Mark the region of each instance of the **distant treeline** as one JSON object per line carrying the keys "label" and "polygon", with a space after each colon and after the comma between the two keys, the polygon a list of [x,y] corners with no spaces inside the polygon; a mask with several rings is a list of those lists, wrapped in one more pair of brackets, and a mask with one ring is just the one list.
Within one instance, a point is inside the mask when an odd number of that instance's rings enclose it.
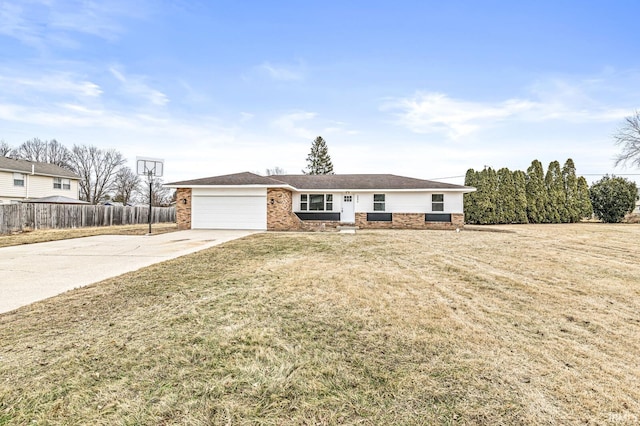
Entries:
{"label": "distant treeline", "polygon": [[526,172],[518,170],[512,172],[507,168],[502,168],[497,171],[489,167],[481,171],[468,170],[465,177],[465,185],[475,187],[476,191],[465,195],[464,203],[465,221],[469,224],[549,223],[574,223],[591,216],[593,212],[588,185],[584,176],[577,177],[573,159],[567,159],[563,168],[557,160],[550,163],[546,175],[540,161],[534,160]]}

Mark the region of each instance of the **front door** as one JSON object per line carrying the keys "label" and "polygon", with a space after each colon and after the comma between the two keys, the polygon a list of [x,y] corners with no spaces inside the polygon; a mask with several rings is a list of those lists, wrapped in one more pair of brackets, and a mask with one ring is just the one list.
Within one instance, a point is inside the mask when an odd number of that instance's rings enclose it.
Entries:
{"label": "front door", "polygon": [[354,204],[353,195],[344,195],[342,201],[341,222],[348,223],[355,223],[355,211]]}

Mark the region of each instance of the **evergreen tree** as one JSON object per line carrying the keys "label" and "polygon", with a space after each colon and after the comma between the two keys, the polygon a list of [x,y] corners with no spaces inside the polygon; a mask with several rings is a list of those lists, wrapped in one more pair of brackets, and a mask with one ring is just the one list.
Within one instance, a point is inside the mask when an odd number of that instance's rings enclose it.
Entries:
{"label": "evergreen tree", "polygon": [[545,186],[544,172],[542,164],[537,160],[533,160],[532,164],[527,170],[526,194],[527,198],[527,209],[528,221],[531,223],[544,223],[546,216],[547,192]]}
{"label": "evergreen tree", "polygon": [[567,222],[566,199],[565,191],[561,169],[558,161],[552,161],[549,165],[545,178],[545,186],[547,191],[548,201],[546,207],[546,223],[558,223]]}
{"label": "evergreen tree", "polygon": [[515,222],[516,216],[515,212],[516,208],[515,203],[515,187],[512,172],[507,168],[502,168],[497,172],[498,188],[498,193],[496,202],[497,206],[497,223],[509,224]]}
{"label": "evergreen tree", "polygon": [[565,195],[565,208],[566,216],[562,218],[563,222],[575,223],[580,221],[580,211],[578,203],[578,180],[576,174],[576,169],[573,161],[570,157],[566,161],[562,169],[562,177]]}
{"label": "evergreen tree", "polygon": [[[478,224],[479,222],[478,208],[477,207],[478,195],[477,190],[473,192],[464,194],[464,206],[465,222],[469,224]],[[477,189],[478,183],[478,173],[472,169],[468,169],[465,176],[465,180],[464,185],[466,186],[473,187]]]}
{"label": "evergreen tree", "polygon": [[312,142],[311,150],[307,158],[307,167],[304,173],[310,175],[319,175],[334,174],[333,167],[328,151],[327,145],[324,139],[320,135]]}
{"label": "evergreen tree", "polygon": [[621,222],[625,215],[631,212],[635,207],[635,203],[638,197],[638,189],[635,183],[620,177],[610,177],[607,175],[600,180],[594,183],[590,189],[590,195],[593,209],[597,217],[607,223],[616,223]]}
{"label": "evergreen tree", "polygon": [[496,206],[498,183],[496,171],[489,167],[479,172],[477,184],[477,201],[476,201],[478,216],[478,224],[493,224],[497,223],[497,215]]}
{"label": "evergreen tree", "polygon": [[582,176],[580,176],[577,181],[577,199],[578,213],[580,218],[590,218],[593,214],[593,208],[590,196],[590,191],[586,179]]}
{"label": "evergreen tree", "polygon": [[522,171],[518,170],[513,172],[514,192],[514,223],[528,223],[527,214],[527,203],[526,180],[526,174]]}

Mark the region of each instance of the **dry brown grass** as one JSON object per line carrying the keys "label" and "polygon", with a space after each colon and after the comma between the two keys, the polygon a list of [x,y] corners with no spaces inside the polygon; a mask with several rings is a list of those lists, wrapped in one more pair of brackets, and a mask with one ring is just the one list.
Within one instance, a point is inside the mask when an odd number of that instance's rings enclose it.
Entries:
{"label": "dry brown grass", "polygon": [[640,420],[640,271],[636,251],[640,227],[635,225],[578,224],[574,225],[508,226],[485,228],[512,232],[371,231],[354,234],[259,234],[90,286],[0,316],[0,424],[428,424],[637,424]]}
{"label": "dry brown grass", "polygon": [[[144,235],[148,233],[148,224],[144,225],[128,225],[97,227],[80,228],[70,229],[42,229],[12,234],[0,235],[0,248],[4,247],[68,239],[100,235]],[[177,225],[173,223],[152,224],[152,233],[155,234],[177,231]]]}

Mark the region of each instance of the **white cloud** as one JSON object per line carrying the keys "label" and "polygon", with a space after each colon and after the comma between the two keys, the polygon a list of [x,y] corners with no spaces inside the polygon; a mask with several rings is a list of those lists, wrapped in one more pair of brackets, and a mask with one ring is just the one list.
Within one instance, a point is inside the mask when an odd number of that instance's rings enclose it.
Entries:
{"label": "white cloud", "polygon": [[317,113],[300,111],[298,112],[289,113],[279,117],[272,122],[272,125],[289,135],[305,139],[312,139],[316,137],[313,131],[299,124],[301,122],[309,122],[309,120],[314,119],[317,115]]}
{"label": "white cloud", "polygon": [[304,74],[302,65],[293,66],[281,65],[275,65],[268,62],[265,62],[257,68],[264,72],[270,77],[275,80],[284,81],[298,81],[303,80]]}
{"label": "white cloud", "polygon": [[153,88],[146,84],[145,77],[139,76],[128,76],[118,69],[112,66],[108,69],[111,73],[121,84],[123,91],[137,98],[142,98],[155,105],[160,106],[164,106],[169,102],[169,98],[162,92]]}
{"label": "white cloud", "polygon": [[435,133],[443,134],[454,140],[507,123],[533,123],[554,120],[575,123],[618,121],[629,114],[629,108],[613,107],[591,95],[600,83],[596,78],[573,84],[560,79],[556,79],[545,82],[538,82],[530,88],[531,95],[527,98],[516,98],[499,101],[480,101],[464,99],[456,99],[442,93],[432,93],[418,92],[412,96],[388,101],[381,106],[381,111],[391,111],[396,118],[396,123],[418,134]]}
{"label": "white cloud", "polygon": [[51,73],[37,77],[0,75],[0,87],[4,93],[27,92],[49,93],[77,97],[84,97],[95,98],[100,96],[103,92],[99,85],[75,75],[68,73]]}
{"label": "white cloud", "polygon": [[145,18],[146,1],[132,1],[112,0],[108,2],[87,0],[72,0],[68,1],[52,0],[24,0],[19,2],[11,1],[0,1],[0,33],[16,39],[27,45],[40,48],[52,45],[73,48],[78,46],[78,42],[74,40],[73,33],[89,34],[96,37],[109,40],[115,40],[125,31],[119,22],[121,17],[136,18]]}

